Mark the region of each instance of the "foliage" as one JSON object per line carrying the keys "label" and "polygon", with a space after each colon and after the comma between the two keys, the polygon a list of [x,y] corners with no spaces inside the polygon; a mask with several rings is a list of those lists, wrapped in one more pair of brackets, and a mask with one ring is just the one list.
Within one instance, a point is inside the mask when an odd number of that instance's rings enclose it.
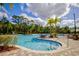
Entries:
{"label": "foliage", "polygon": [[68,26],[64,26],[66,27],[61,28],[61,31],[63,31],[63,33],[70,33],[70,30]]}
{"label": "foliage", "polygon": [[[56,24],[61,21],[59,21],[60,19],[59,18],[55,18],[55,19],[51,18],[48,19],[48,23],[47,26],[43,27],[44,26],[36,25],[33,20],[29,21],[28,19],[23,17],[23,16],[17,16],[15,15],[13,16],[13,18],[16,24],[13,24],[12,23],[8,21],[8,19],[4,15],[3,18],[0,20],[0,34],[19,34],[20,33],[20,34],[32,34],[32,33],[50,33],[52,35],[52,34],[57,34],[57,33],[68,33],[68,31],[70,31],[69,27],[66,26],[66,27],[61,27]],[[28,22],[23,22],[24,20],[27,20]],[[59,20],[57,21],[57,19]],[[56,20],[56,21],[55,21]]]}
{"label": "foliage", "polygon": [[18,41],[17,40],[16,36],[8,35],[0,35],[0,45],[4,46],[8,46],[10,44],[14,44]]}
{"label": "foliage", "polygon": [[50,34],[51,36],[53,31],[53,35],[56,36],[57,32],[57,23],[60,22],[60,19],[56,17],[54,18],[48,18],[48,24],[50,27]]}

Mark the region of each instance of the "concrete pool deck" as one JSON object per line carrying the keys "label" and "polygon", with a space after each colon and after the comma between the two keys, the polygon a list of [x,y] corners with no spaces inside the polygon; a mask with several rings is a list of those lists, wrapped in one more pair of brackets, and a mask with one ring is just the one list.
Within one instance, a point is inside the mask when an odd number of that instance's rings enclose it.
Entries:
{"label": "concrete pool deck", "polygon": [[[79,56],[79,40],[75,40],[69,39],[65,36],[66,37],[58,38],[53,38],[55,39],[49,38],[51,39],[47,38],[45,39],[50,40],[51,40],[59,42],[63,45],[62,46],[56,50],[50,51],[39,51],[28,49],[20,46],[16,46],[20,48],[15,50],[14,50],[0,53],[0,56]],[[68,44],[69,46],[68,48],[67,46],[67,41],[70,43]]]}

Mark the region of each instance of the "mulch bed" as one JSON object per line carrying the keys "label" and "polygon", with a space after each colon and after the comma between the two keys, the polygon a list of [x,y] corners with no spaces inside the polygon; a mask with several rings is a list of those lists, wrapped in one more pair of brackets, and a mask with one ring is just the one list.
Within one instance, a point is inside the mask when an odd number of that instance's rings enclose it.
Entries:
{"label": "mulch bed", "polygon": [[0,46],[0,53],[3,52],[11,51],[17,49],[19,48],[11,46],[3,47],[5,46]]}

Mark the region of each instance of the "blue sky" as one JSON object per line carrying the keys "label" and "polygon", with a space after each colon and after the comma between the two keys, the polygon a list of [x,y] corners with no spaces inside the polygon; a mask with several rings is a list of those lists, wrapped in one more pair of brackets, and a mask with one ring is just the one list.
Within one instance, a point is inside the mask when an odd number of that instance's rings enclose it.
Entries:
{"label": "blue sky", "polygon": [[[19,4],[21,3],[17,4],[19,3],[14,3],[14,5],[12,9],[11,10],[8,3],[6,3],[4,8],[7,10],[9,16],[16,15],[20,15],[21,13],[25,13],[29,16],[34,17],[39,17],[35,15],[34,15],[32,11],[30,9],[28,12],[28,7],[27,4]],[[71,6],[70,9],[71,10],[67,13],[69,14],[67,14],[63,17],[61,18],[63,19],[67,18],[68,19],[73,19],[73,8],[74,8],[76,16],[76,18],[79,18],[79,7],[77,7]],[[23,5],[23,10],[21,10],[21,6]],[[27,10],[25,10],[26,8]]]}
{"label": "blue sky", "polygon": [[[40,3],[38,4],[38,3],[30,3],[30,4],[29,3],[14,3],[14,5],[12,9],[9,7],[9,4],[7,3],[5,4],[3,9],[0,9],[0,12],[5,12],[8,16],[9,19],[11,16],[13,16],[13,15],[20,15],[22,14],[26,16],[34,18],[34,21],[36,19],[40,20],[40,21],[42,21],[42,23],[45,23],[48,17],[54,16],[52,15],[61,16],[61,14],[64,14],[65,12],[69,12],[63,16],[61,17],[62,20],[73,20],[73,9],[74,9],[74,12],[76,16],[77,21],[79,17],[79,5],[77,5],[76,6],[71,4],[72,5],[67,7],[68,4],[53,4],[53,3],[50,4],[48,3],[47,5],[46,3],[44,4],[44,3]],[[66,21],[66,22],[65,21],[62,22],[67,24],[67,23],[71,23]],[[69,8],[69,11],[66,11],[67,8]],[[11,20],[11,19],[10,19]],[[66,22],[67,22],[67,23]]]}
{"label": "blue sky", "polygon": [[14,4],[13,8],[11,9],[10,10],[9,4],[5,4],[5,7],[3,7],[7,10],[9,15],[19,15],[21,11],[20,6],[20,4]]}
{"label": "blue sky", "polygon": [[[76,19],[79,18],[79,7],[71,6],[70,5],[70,10],[68,14],[67,14],[63,17],[61,18],[63,19],[74,19],[73,16],[74,12],[75,14]],[[67,18],[65,18],[65,17],[66,17]]]}
{"label": "blue sky", "polygon": [[17,3],[16,2],[11,10],[8,3],[7,4],[6,3],[4,7],[7,11],[9,16],[16,15],[20,15],[21,13],[25,13],[29,16],[34,17],[38,17],[34,15],[33,14],[29,9],[29,13],[28,10],[27,11],[23,10],[21,10],[21,5],[23,5],[23,9],[26,9],[28,8],[27,5],[23,4],[18,3],[20,4]]}

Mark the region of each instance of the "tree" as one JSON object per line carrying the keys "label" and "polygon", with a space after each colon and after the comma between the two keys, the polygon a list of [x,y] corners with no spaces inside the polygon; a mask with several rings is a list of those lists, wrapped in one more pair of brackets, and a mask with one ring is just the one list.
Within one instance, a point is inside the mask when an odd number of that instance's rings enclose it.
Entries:
{"label": "tree", "polygon": [[20,31],[20,27],[21,17],[19,16],[14,15],[12,16],[14,20],[15,23],[16,21],[16,26],[15,31],[18,30]]}
{"label": "tree", "polygon": [[20,18],[20,28],[22,33],[22,30],[24,35],[26,32],[26,30],[29,30],[26,28],[30,28],[26,25],[29,24],[29,22],[33,22],[32,23],[32,25],[34,21],[30,20],[32,21],[29,21],[29,19],[24,17],[25,16],[19,16]]}
{"label": "tree", "polygon": [[61,33],[69,33],[70,32],[70,28],[68,26],[64,26],[66,27],[63,27],[60,29]]}
{"label": "tree", "polygon": [[30,32],[31,34],[35,28],[35,25],[33,20],[31,20],[30,23],[31,23]]}
{"label": "tree", "polygon": [[[2,25],[1,26],[2,29],[0,29],[4,31],[2,32],[9,33],[10,33],[12,28],[13,28],[12,25],[13,24],[9,22],[5,16],[3,16],[3,17],[0,22],[1,22]],[[9,32],[9,30],[10,30],[10,31]]]}
{"label": "tree", "polygon": [[6,21],[7,22],[9,21],[7,19],[4,15],[2,19],[1,18],[2,27],[2,31],[5,35],[6,31],[5,29],[7,29]]}
{"label": "tree", "polygon": [[[58,22],[60,22],[60,18],[56,17],[54,18],[48,18],[48,23],[46,24],[50,25],[50,36],[52,36],[52,28],[53,30],[53,36],[56,37],[57,32],[56,27]],[[53,29],[52,27],[53,25]]]}
{"label": "tree", "polygon": [[48,23],[47,23],[50,27],[50,35],[52,35],[52,25],[53,21],[52,18],[48,18]]}
{"label": "tree", "polygon": [[8,22],[7,23],[7,33],[12,33],[13,25],[12,23]]}
{"label": "tree", "polygon": [[20,24],[20,18],[22,17],[14,15],[12,16],[17,24]]}
{"label": "tree", "polygon": [[2,26],[3,28],[3,24],[0,20],[0,34],[1,34],[3,30]]}

